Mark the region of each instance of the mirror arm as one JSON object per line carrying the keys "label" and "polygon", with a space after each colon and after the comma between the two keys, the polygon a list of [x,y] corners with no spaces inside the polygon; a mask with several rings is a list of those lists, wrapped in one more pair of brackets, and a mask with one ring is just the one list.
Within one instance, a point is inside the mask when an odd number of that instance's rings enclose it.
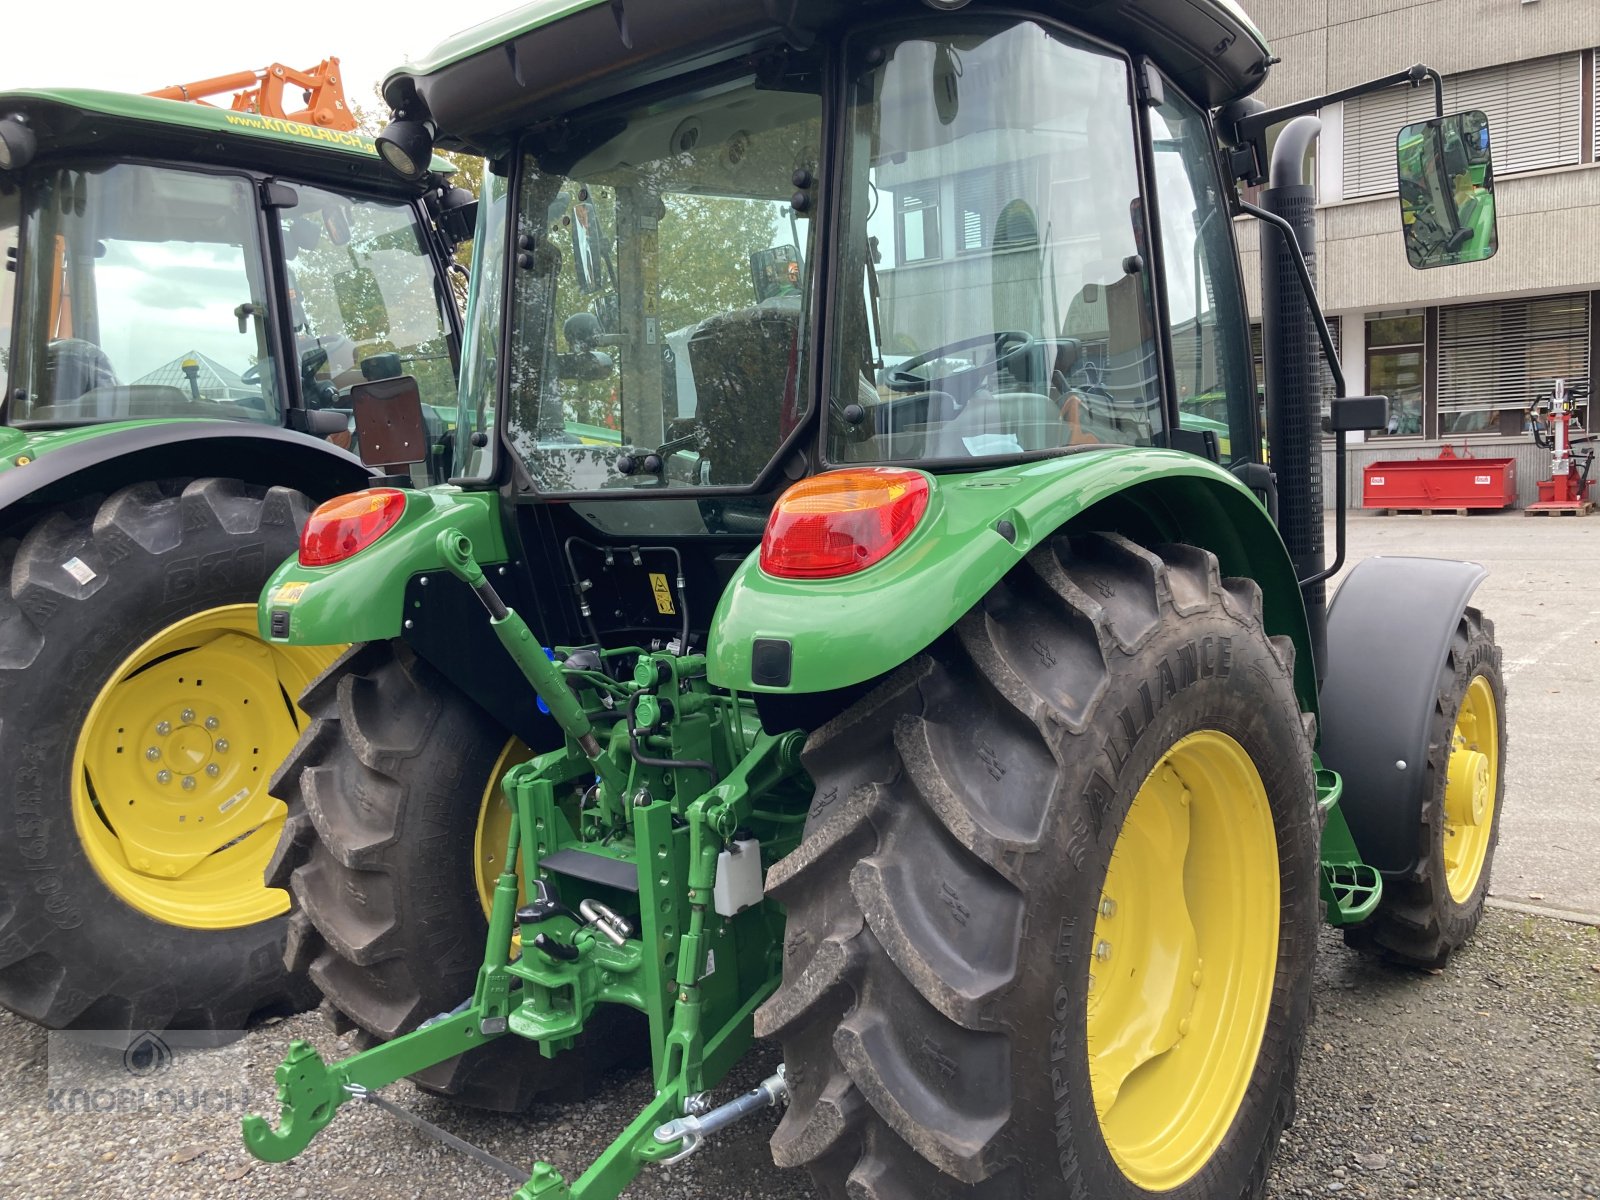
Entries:
{"label": "mirror arm", "polygon": [[1423,64],[1417,64],[1405,70],[1317,97],[1270,109],[1256,107],[1257,102],[1246,101],[1236,102],[1242,107],[1226,106],[1218,113],[1219,132],[1227,143],[1252,150],[1252,154],[1233,160],[1234,173],[1242,181],[1251,185],[1264,182],[1267,159],[1266,140],[1268,128],[1298,116],[1315,113],[1325,106],[1400,85],[1416,88],[1431,80],[1434,92],[1435,117],[1444,117],[1442,79],[1436,70]]}
{"label": "mirror arm", "polygon": [[[1346,396],[1346,383],[1327,323],[1317,298],[1303,251],[1293,226],[1283,217],[1240,199],[1238,209],[1278,228],[1288,249],[1315,325],[1328,367],[1333,378],[1335,401]],[[1346,432],[1339,428],[1335,433],[1335,557],[1330,565],[1297,582],[1302,589],[1330,578],[1342,568],[1346,555]]]}
{"label": "mirror arm", "polygon": [[1325,358],[1334,382],[1334,394],[1337,399],[1346,396],[1345,379],[1326,319],[1318,302],[1304,254],[1292,225],[1282,217],[1241,199],[1237,202],[1239,210],[1278,228],[1291,252],[1291,258],[1316,327]]}

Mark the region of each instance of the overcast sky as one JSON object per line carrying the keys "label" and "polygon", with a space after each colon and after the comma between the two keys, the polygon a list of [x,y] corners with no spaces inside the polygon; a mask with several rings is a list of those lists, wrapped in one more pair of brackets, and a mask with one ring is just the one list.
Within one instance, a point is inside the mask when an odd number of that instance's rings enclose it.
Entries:
{"label": "overcast sky", "polygon": [[375,87],[392,67],[424,56],[443,38],[517,6],[517,0],[455,0],[448,4],[403,0],[386,3],[338,0],[303,5],[281,3],[260,5],[214,0],[59,0],[8,4],[4,35],[0,37],[0,88],[72,86],[139,92],[278,62],[305,69],[330,55],[341,58],[347,99],[366,107],[376,107]]}

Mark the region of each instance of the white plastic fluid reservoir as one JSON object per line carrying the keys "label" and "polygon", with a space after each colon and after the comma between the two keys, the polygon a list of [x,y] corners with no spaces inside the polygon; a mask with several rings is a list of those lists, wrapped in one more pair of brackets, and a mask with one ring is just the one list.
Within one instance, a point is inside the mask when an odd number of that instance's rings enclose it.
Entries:
{"label": "white plastic fluid reservoir", "polygon": [[714,909],[720,916],[731,917],[762,900],[764,894],[759,844],[757,839],[744,839],[732,843],[719,854],[714,889]]}

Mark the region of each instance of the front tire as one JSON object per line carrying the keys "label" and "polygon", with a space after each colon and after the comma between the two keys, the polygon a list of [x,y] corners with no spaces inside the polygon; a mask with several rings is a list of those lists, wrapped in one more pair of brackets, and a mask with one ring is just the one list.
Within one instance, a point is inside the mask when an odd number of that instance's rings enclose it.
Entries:
{"label": "front tire", "polygon": [[998,584],[949,636],[810,738],[804,759],[817,785],[803,844],[771,872],[768,891],[789,910],[782,987],[757,1015],[757,1032],[780,1038],[794,1099],[771,1144],[779,1165],[807,1165],[822,1195],[854,1198],[1069,1196],[1089,1200],[1259,1197],[1275,1144],[1293,1112],[1295,1077],[1308,1016],[1317,923],[1318,838],[1309,742],[1292,686],[1291,646],[1264,633],[1259,590],[1251,580],[1219,580],[1215,558],[1191,546],[1144,549],[1113,534],[1054,538]]}
{"label": "front tire", "polygon": [[239,1028],[256,1013],[301,1008],[311,997],[281,966],[288,894],[260,884],[283,821],[283,806],[266,794],[271,769],[294,744],[304,720],[291,700],[334,653],[269,647],[256,636],[255,600],[272,569],[294,550],[309,504],[299,491],[214,479],[137,483],[102,499],[76,501],[35,522],[20,540],[0,544],[0,757],[8,776],[0,801],[0,1004],[49,1028]]}
{"label": "front tire", "polygon": [[1476,609],[1468,608],[1459,621],[1437,683],[1429,735],[1423,812],[1414,846],[1396,847],[1394,857],[1415,855],[1415,865],[1408,873],[1386,876],[1380,905],[1368,923],[1345,933],[1348,944],[1405,965],[1439,969],[1471,936],[1481,922],[1498,835],[1504,788],[1505,708],[1500,648],[1495,644],[1493,624]]}

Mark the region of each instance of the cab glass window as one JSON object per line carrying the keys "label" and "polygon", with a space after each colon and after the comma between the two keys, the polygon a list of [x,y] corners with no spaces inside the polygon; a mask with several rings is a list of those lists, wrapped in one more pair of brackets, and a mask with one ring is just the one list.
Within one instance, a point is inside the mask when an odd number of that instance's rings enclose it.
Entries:
{"label": "cab glass window", "polygon": [[68,424],[143,417],[199,416],[277,422],[282,397],[265,366],[269,342],[267,282],[263,273],[253,186],[247,178],[132,164],[64,168],[36,179],[27,197],[25,277],[20,310],[25,326],[20,363],[14,364],[9,420]]}
{"label": "cab glass window", "polygon": [[835,462],[975,459],[1101,443],[1150,444],[1162,433],[1158,339],[1153,318],[1127,61],[1088,42],[1029,22],[973,25],[968,31],[852,48],[857,62],[883,61],[859,72],[847,116],[850,132],[844,193],[841,301],[832,314],[834,351],[829,392],[827,456]]}
{"label": "cab glass window", "polygon": [[4,271],[0,275],[0,387],[0,398],[9,393],[8,381],[14,301],[17,282],[16,273],[16,254],[18,246],[18,229],[20,217],[20,193],[13,187],[0,182],[0,260],[4,265]]}
{"label": "cab glass window", "polygon": [[1230,218],[1220,188],[1212,142],[1204,113],[1168,85],[1163,102],[1150,114],[1174,371],[1177,384],[1180,427],[1213,440],[1222,462],[1249,459],[1256,433],[1252,379],[1244,330],[1248,327],[1235,264]]}
{"label": "cab glass window", "polygon": [[310,407],[341,405],[340,393],[355,383],[404,375],[415,376],[433,435],[455,418],[456,387],[442,291],[413,208],[406,203],[349,197],[308,185],[296,184],[297,205],[280,210],[290,311],[302,393]]}
{"label": "cab glass window", "polygon": [[684,79],[680,96],[657,96],[648,104],[576,125],[557,148],[531,147],[522,165],[514,275],[507,425],[510,441],[541,491],[577,492],[615,489],[744,488],[754,484],[806,410],[802,338],[811,274],[811,220],[791,203],[798,173],[816,172],[820,145],[820,97],[803,84],[774,89],[749,79],[710,84]]}

